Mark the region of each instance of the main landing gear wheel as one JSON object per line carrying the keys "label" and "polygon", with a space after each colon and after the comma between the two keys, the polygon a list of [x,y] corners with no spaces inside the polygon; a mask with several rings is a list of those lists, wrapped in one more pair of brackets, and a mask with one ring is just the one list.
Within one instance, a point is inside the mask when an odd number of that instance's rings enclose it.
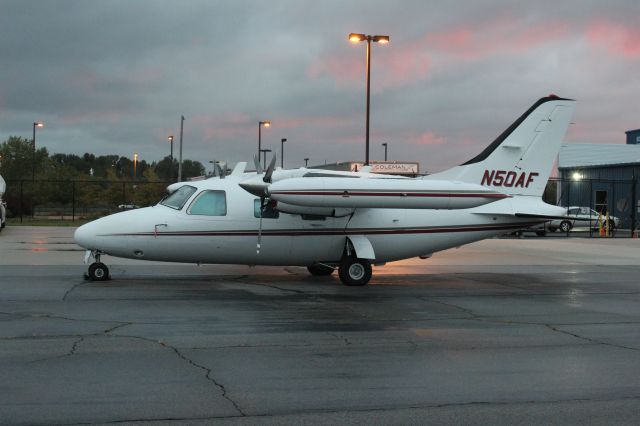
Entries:
{"label": "main landing gear wheel", "polygon": [[334,268],[325,265],[319,264],[313,264],[309,266],[306,267],[311,275],[316,276],[327,276],[331,275],[334,271]]}
{"label": "main landing gear wheel", "polygon": [[353,258],[349,257],[344,257],[340,263],[339,272],[339,276],[343,284],[347,286],[362,286],[368,283],[372,275],[372,269],[370,261],[366,259]]}
{"label": "main landing gear wheel", "polygon": [[90,280],[95,281],[105,281],[109,279],[109,272],[108,267],[104,264],[100,262],[95,262],[90,265],[88,271],[87,275]]}

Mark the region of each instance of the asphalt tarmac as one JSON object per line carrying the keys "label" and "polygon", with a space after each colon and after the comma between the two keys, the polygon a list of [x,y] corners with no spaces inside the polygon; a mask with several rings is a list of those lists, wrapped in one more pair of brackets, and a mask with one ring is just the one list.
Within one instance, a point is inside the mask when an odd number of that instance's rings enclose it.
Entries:
{"label": "asphalt tarmac", "polygon": [[107,282],[83,281],[82,250],[72,242],[72,228],[8,227],[0,234],[0,424],[6,424],[226,424],[537,424],[639,424],[640,415],[640,240],[556,239],[494,239],[437,254],[427,260],[414,259],[375,268],[371,285],[361,288],[343,287],[337,278],[310,277],[304,268],[175,265],[104,258],[114,278]]}

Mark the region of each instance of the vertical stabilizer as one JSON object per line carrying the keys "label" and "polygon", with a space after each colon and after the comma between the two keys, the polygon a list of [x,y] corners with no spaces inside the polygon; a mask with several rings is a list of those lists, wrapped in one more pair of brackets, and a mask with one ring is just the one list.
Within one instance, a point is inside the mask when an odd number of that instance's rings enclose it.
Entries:
{"label": "vertical stabilizer", "polygon": [[523,195],[542,196],[554,162],[569,125],[575,106],[575,101],[551,95],[539,100],[520,117],[483,151],[475,157],[461,165],[437,174],[430,175],[424,179],[445,179],[480,184],[513,195]]}

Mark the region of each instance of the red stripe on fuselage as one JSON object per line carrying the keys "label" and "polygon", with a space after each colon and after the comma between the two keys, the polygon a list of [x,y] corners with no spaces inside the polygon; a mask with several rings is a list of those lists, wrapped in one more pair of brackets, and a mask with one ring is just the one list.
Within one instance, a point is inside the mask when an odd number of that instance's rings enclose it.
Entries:
{"label": "red stripe on fuselage", "polygon": [[[541,222],[533,222],[529,223],[508,224],[496,225],[481,225],[442,227],[419,228],[396,228],[378,229],[372,228],[317,230],[262,230],[262,236],[303,236],[326,235],[350,235],[357,234],[372,235],[415,234],[444,233],[475,232],[498,230],[521,229],[540,223]],[[186,231],[164,232],[154,234],[154,232],[105,234],[98,236],[152,236],[156,237],[167,236],[258,236],[258,230],[235,230],[233,231]]]}
{"label": "red stripe on fuselage", "polygon": [[343,191],[339,192],[333,191],[275,191],[270,194],[273,195],[290,195],[329,196],[366,196],[373,197],[378,196],[387,197],[391,196],[398,197],[440,197],[463,198],[497,198],[501,199],[510,197],[509,195],[500,193],[441,193],[397,192],[361,192]]}

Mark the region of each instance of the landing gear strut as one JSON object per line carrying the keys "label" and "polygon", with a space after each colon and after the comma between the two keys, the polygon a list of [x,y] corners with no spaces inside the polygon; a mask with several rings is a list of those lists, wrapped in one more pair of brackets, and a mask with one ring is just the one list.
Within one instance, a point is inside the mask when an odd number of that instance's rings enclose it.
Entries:
{"label": "landing gear strut", "polygon": [[94,281],[105,281],[110,278],[109,271],[108,267],[103,263],[100,262],[101,252],[91,252],[91,256],[96,260],[89,266],[88,271],[85,275],[85,278]]}
{"label": "landing gear strut", "polygon": [[316,263],[309,266],[307,266],[307,268],[310,274],[316,276],[327,276],[331,275],[334,271],[334,268],[330,267],[330,266],[318,263]]}
{"label": "landing gear strut", "polygon": [[342,282],[346,286],[363,286],[367,284],[371,278],[372,274],[372,269],[370,261],[366,259],[362,259],[348,256],[344,256],[340,263],[339,270],[339,276]]}

